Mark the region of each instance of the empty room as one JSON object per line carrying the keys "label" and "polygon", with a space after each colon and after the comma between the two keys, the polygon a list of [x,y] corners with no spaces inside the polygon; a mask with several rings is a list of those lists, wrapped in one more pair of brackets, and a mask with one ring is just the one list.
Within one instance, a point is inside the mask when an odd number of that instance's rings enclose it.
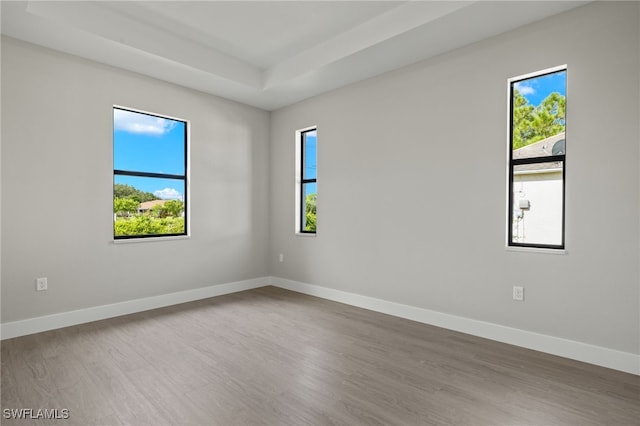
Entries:
{"label": "empty room", "polygon": [[1,1],[1,217],[0,253],[1,425],[640,425],[640,1]]}

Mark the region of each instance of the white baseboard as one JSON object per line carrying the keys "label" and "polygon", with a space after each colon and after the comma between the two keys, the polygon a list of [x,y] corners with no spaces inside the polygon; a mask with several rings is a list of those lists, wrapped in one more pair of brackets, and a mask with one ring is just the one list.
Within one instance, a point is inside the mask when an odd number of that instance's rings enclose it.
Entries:
{"label": "white baseboard", "polygon": [[640,375],[640,355],[615,350],[560,338],[439,312],[315,285],[274,277],[264,277],[217,285],[116,303],[0,324],[0,339],[7,339],[148,310],[242,291],[270,285],[391,315],[460,332],[609,368],[633,374]]}
{"label": "white baseboard", "polygon": [[0,339],[7,339],[70,326],[158,308],[242,291],[265,286],[270,284],[270,277],[252,279],[216,285],[166,294],[131,300],[112,304],[98,306],[77,310],[0,324]]}
{"label": "white baseboard", "polygon": [[601,366],[633,374],[640,375],[640,355],[615,350],[579,342],[467,318],[360,295],[315,285],[308,284],[276,277],[272,277],[270,282],[273,286],[383,313],[472,335],[543,352],[567,358]]}

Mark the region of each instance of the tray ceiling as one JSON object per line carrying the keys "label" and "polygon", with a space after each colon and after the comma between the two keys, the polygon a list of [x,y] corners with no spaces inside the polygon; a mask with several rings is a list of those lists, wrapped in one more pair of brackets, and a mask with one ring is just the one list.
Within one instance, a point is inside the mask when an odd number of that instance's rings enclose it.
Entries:
{"label": "tray ceiling", "polygon": [[265,109],[274,110],[336,88],[392,70],[510,30],[587,3],[582,1],[262,1],[68,1],[5,1],[1,3],[2,33],[12,37]]}

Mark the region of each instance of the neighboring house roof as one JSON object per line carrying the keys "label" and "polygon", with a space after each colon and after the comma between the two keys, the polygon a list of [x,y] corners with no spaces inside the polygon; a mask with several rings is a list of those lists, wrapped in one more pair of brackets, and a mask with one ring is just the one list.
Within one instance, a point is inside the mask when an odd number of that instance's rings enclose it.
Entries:
{"label": "neighboring house roof", "polygon": [[150,210],[154,207],[158,205],[163,205],[165,204],[167,200],[151,200],[153,201],[149,201],[141,203],[138,207],[138,211],[145,211]]}
{"label": "neighboring house roof", "polygon": [[[555,135],[513,151],[513,159],[519,159],[537,157],[545,157],[565,153],[565,132],[562,132]],[[551,162],[549,163],[527,164],[515,166],[515,172],[539,171],[563,168],[561,162]]]}

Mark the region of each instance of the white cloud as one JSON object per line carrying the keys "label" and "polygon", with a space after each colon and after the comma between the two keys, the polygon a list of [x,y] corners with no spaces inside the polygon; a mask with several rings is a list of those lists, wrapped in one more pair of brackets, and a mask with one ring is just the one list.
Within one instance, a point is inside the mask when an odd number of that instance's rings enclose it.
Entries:
{"label": "white cloud", "polygon": [[536,92],[535,88],[534,88],[526,83],[518,82],[515,86],[518,91],[524,96],[530,95],[535,93]]}
{"label": "white cloud", "polygon": [[119,130],[131,133],[151,135],[159,136],[169,132],[175,127],[176,122],[172,120],[162,118],[128,111],[119,109],[114,109],[114,126],[115,130]]}
{"label": "white cloud", "polygon": [[171,188],[165,188],[163,189],[154,191],[154,195],[159,198],[165,200],[182,200],[182,196],[178,190]]}

